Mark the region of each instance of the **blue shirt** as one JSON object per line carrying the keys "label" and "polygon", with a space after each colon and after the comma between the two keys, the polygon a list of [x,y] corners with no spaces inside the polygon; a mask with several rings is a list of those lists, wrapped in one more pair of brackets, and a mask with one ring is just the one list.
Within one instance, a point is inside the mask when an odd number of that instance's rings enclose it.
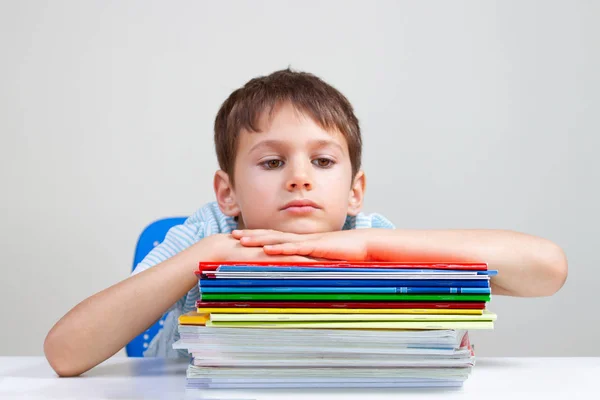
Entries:
{"label": "blue shirt", "polygon": [[[139,273],[170,258],[208,236],[223,233],[230,233],[237,228],[237,223],[233,217],[228,217],[221,212],[216,202],[211,202],[198,210],[182,224],[171,228],[166,235],[165,240],[154,248],[135,268],[131,275]],[[143,356],[175,357],[180,356],[189,356],[186,350],[174,350],[171,345],[180,338],[177,330],[178,317],[183,314],[196,309],[196,303],[200,298],[199,287],[195,286],[167,311],[167,315],[162,328],[152,340]],[[360,213],[356,216],[348,216],[342,230],[370,228],[383,228],[394,229],[394,225],[380,214],[368,214]]]}

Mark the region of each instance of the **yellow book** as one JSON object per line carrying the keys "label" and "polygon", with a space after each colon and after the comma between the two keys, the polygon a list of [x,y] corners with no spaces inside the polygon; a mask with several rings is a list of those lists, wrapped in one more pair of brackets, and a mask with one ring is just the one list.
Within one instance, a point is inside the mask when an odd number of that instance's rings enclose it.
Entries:
{"label": "yellow book", "polygon": [[444,314],[467,315],[482,315],[484,310],[476,309],[362,309],[340,308],[241,308],[208,308],[204,307],[196,309],[198,313],[203,314],[239,313],[248,314],[258,313],[259,314],[351,314]]}
{"label": "yellow book", "polygon": [[187,313],[179,316],[178,320],[179,324],[184,325],[205,325],[208,320],[210,319],[210,315],[206,313],[200,313],[193,311]]}
{"label": "yellow book", "polygon": [[486,310],[480,315],[418,314],[376,314],[372,313],[360,314],[285,314],[278,313],[268,314],[243,314],[239,313],[227,314],[211,314],[192,311],[180,316],[178,320],[180,325],[228,326],[247,327],[267,327],[280,328],[284,327],[297,328],[359,328],[398,329],[438,329],[431,326],[442,326],[446,329],[464,329],[491,328],[497,315]]}

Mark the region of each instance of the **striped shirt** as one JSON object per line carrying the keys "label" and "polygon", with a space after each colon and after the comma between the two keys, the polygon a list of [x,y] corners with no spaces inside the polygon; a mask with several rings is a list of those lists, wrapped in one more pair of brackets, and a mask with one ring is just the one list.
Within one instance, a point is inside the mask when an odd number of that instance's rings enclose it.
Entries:
{"label": "striped shirt", "polygon": [[[228,217],[221,212],[216,202],[211,202],[198,210],[182,224],[171,228],[168,232],[163,242],[157,246],[137,265],[132,273],[134,275],[162,262],[168,259],[199,241],[203,238],[212,235],[222,233],[230,233],[237,228],[237,223],[233,217]],[[163,327],[152,340],[143,356],[174,357],[180,356],[189,357],[187,350],[176,350],[172,348],[173,343],[179,339],[177,328],[180,315],[196,309],[196,302],[200,297],[199,287],[196,286],[169,308]],[[356,216],[348,216],[342,230],[369,228],[383,228],[394,229],[394,225],[380,214],[368,214],[360,213]]]}

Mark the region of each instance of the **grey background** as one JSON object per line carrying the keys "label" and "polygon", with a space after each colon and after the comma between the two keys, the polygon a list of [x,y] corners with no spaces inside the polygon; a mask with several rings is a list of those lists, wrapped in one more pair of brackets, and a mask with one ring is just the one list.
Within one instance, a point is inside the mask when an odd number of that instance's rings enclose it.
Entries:
{"label": "grey background", "polygon": [[365,211],[383,213],[401,228],[496,228],[522,231],[551,239],[566,249],[570,270],[567,284],[554,297],[533,299],[494,297],[489,307],[500,315],[495,330],[473,334],[480,356],[600,356],[597,283],[599,278],[598,226],[599,134],[600,3],[593,1],[436,1],[376,2],[341,1],[169,2],[145,1],[0,1],[0,269],[0,355],[41,355],[44,336],[55,321],[82,299],[128,276],[138,233],[152,220],[165,216],[186,215],[213,199],[211,179],[217,166],[212,143],[212,122],[220,104],[230,92],[252,78],[287,66],[313,72],[340,89],[354,105],[364,133],[364,165],[369,179]]}

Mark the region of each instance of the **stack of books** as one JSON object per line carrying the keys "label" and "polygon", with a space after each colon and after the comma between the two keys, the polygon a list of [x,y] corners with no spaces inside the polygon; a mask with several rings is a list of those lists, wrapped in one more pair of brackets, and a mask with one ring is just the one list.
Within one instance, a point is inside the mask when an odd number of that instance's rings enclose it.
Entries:
{"label": "stack of books", "polygon": [[318,262],[297,264],[239,263],[200,263],[198,273],[201,296],[196,311],[180,316],[179,324],[180,339],[173,346],[177,349],[186,349],[192,357],[187,373],[187,388],[386,387],[459,387],[468,377],[475,360],[468,333],[472,329],[492,329],[497,316],[485,308],[491,294],[489,280],[496,273],[483,264]]}

